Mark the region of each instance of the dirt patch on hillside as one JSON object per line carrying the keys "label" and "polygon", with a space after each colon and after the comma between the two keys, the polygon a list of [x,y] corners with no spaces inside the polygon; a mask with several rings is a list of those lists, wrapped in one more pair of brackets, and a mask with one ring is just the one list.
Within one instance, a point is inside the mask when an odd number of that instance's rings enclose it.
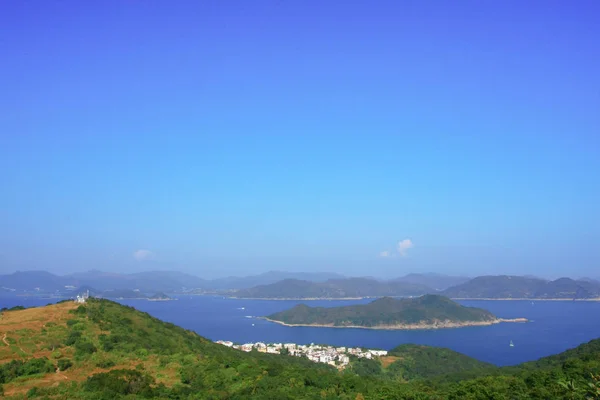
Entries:
{"label": "dirt patch on hillside", "polygon": [[381,357],[380,358],[381,362],[384,368],[386,368],[393,363],[401,359],[400,357],[390,356],[383,356]]}

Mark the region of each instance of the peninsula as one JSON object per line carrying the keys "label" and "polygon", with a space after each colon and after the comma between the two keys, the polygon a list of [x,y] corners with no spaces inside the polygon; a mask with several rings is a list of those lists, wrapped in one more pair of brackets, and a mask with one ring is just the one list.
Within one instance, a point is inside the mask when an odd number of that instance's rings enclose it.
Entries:
{"label": "peninsula", "polygon": [[269,321],[288,326],[302,326],[348,328],[383,329],[394,329],[401,330],[454,328],[472,326],[483,326],[496,324],[502,322],[527,322],[525,318],[509,319],[502,319],[483,309],[463,306],[445,297],[437,295],[425,295],[417,298],[405,299],[399,299],[384,297],[367,304],[328,308],[324,307],[310,307],[303,304],[298,305],[288,310],[276,313],[263,318]]}

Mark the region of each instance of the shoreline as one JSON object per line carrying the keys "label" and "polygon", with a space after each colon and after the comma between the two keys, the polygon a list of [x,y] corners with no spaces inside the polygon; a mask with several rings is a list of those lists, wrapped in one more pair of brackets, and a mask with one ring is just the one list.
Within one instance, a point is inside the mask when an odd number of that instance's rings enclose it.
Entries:
{"label": "shoreline", "polygon": [[374,298],[378,298],[378,296],[354,297],[327,298],[255,298],[235,297],[229,296],[228,298],[239,300],[263,300],[286,301],[321,301],[325,300],[329,301],[340,300],[358,300]]}
{"label": "shoreline", "polygon": [[[226,297],[238,300],[261,300],[284,301],[319,301],[352,300],[375,299],[383,297],[406,298],[417,298],[421,296],[404,297],[400,296],[375,296],[353,297],[327,298],[255,298],[251,298],[226,296]],[[600,298],[587,298],[583,299],[565,298],[461,298],[451,297],[450,300],[461,300],[484,301],[588,301],[586,302],[600,301]]]}
{"label": "shoreline", "polygon": [[290,327],[309,327],[332,328],[348,329],[349,328],[360,329],[383,330],[421,330],[444,329],[460,328],[478,326],[489,326],[501,323],[525,323],[530,321],[525,318],[517,318],[511,319],[497,318],[493,320],[485,321],[459,322],[452,322],[448,321],[431,324],[407,324],[385,325],[379,325],[371,327],[350,325],[351,326],[336,326],[332,324],[289,324],[281,321],[275,320],[265,317],[255,317],[267,321]]}
{"label": "shoreline", "polygon": [[565,298],[450,298],[453,300],[467,300],[490,301],[585,301],[589,302],[600,301],[600,298],[587,298],[583,299]]}

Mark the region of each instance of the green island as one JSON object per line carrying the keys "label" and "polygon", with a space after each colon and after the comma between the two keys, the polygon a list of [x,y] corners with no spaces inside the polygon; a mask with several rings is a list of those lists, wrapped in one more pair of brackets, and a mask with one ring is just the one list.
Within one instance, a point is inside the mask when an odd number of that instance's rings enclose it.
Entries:
{"label": "green island", "polygon": [[483,309],[463,306],[445,297],[437,295],[426,295],[416,298],[398,299],[385,297],[366,304],[337,307],[311,307],[301,304],[287,310],[273,314],[263,318],[267,320],[289,326],[304,326],[350,328],[386,329],[432,329],[490,325],[502,322],[527,322],[524,318],[512,319],[502,319]]}
{"label": "green island", "polygon": [[43,307],[4,309],[0,315],[0,397],[15,400],[34,399],[87,400],[140,399],[322,399],[330,400],[395,399],[591,399],[600,399],[600,340],[595,340],[554,356],[515,366],[502,368],[487,364],[447,349],[412,345],[403,345],[389,351],[386,356],[370,359],[351,358],[350,367],[342,370],[304,358],[253,351],[246,353],[214,343],[192,332],[109,300],[90,298],[83,304],[67,301]]}
{"label": "green island", "polygon": [[168,301],[175,300],[163,292],[159,292],[147,298],[150,301]]}

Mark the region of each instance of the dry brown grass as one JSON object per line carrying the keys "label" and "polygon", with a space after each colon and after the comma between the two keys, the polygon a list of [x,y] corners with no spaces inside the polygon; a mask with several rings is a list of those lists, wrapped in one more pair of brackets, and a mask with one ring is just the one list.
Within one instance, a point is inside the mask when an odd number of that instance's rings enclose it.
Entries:
{"label": "dry brown grass", "polygon": [[42,349],[31,342],[32,338],[38,335],[48,322],[52,322],[56,324],[66,324],[66,320],[69,319],[69,311],[74,309],[78,306],[73,302],[67,302],[58,304],[15,311],[3,312],[0,317],[0,338],[2,338],[2,343],[0,346],[0,362],[6,362],[16,359],[22,359],[32,357],[48,357],[50,353],[47,349]]}
{"label": "dry brown grass", "polygon": [[[48,337],[42,334],[42,330],[51,322],[56,326],[66,327],[67,320],[72,319],[73,315],[68,312],[80,306],[72,301],[48,306],[0,313],[0,364],[16,359],[24,359],[44,357],[52,359],[52,351],[47,348]],[[22,395],[34,387],[55,387],[62,383],[75,382],[82,382],[92,375],[117,369],[135,369],[140,363],[147,373],[155,377],[157,383],[162,383],[168,386],[180,381],[179,374],[179,366],[175,364],[170,364],[161,368],[158,356],[150,355],[145,360],[133,359],[127,362],[119,361],[114,366],[107,368],[100,368],[90,361],[82,362],[67,370],[54,373],[48,373],[38,377],[29,377],[25,380],[16,380],[3,385],[5,396]],[[64,347],[59,349],[63,357],[71,358],[75,352],[69,347]],[[91,333],[96,334],[102,333],[97,326],[91,326]]]}
{"label": "dry brown grass", "polygon": [[23,310],[13,311],[2,313],[0,320],[0,332],[10,332],[25,329],[30,329],[38,331],[48,322],[65,322],[69,317],[68,312],[77,308],[77,304],[73,302],[62,302],[64,303],[55,304],[42,307],[37,307]]}

